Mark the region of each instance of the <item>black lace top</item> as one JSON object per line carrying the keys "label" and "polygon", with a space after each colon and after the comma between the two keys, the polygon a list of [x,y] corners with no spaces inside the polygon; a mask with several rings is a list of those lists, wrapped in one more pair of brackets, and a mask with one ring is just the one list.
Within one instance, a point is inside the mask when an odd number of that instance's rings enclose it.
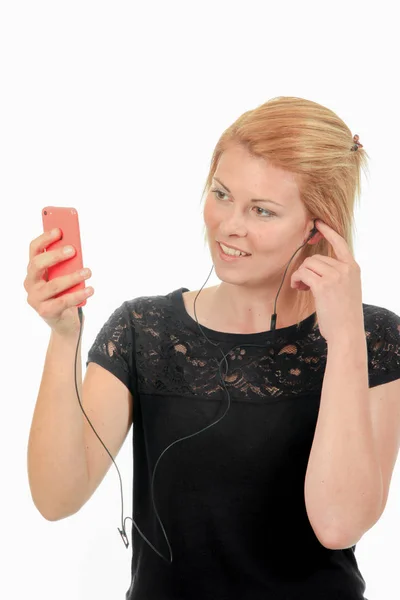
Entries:
{"label": "black lace top", "polygon": [[[223,354],[234,347],[227,357],[227,366],[221,363],[221,372],[232,402],[222,421],[195,436],[174,444],[160,459],[154,481],[154,495],[157,510],[172,549],[173,561],[171,565],[156,554],[132,527],[132,581],[126,600],[277,600],[364,600],[365,582],[357,566],[355,547],[342,550],[327,550],[317,539],[307,517],[304,498],[304,480],[316,425],[328,347],[312,315],[301,322],[300,330],[296,325],[262,333],[248,334],[221,333],[202,327],[210,342],[205,339],[184,305],[182,294],[188,288],[181,288],[164,296],[139,297],[125,302],[114,311],[97,336],[89,352],[87,363],[96,362],[119,378],[132,393],[134,401],[133,448],[134,457],[133,518],[149,541],[168,559],[169,550],[152,505],[150,487],[155,463],[165,448],[177,440],[199,431],[220,418],[228,407],[228,398],[219,376],[219,367]],[[370,387],[400,378],[400,317],[387,309],[363,303]]]}

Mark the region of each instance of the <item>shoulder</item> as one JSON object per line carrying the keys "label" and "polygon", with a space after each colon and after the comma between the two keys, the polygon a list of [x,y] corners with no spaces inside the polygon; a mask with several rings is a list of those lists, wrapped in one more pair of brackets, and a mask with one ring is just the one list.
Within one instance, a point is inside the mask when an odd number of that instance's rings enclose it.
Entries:
{"label": "shoulder", "polygon": [[364,319],[364,326],[367,344],[370,382],[370,386],[384,383],[400,377],[400,316],[390,309],[374,305],[363,303]]}
{"label": "shoulder", "polygon": [[169,306],[177,296],[189,293],[191,292],[182,292],[188,288],[182,287],[169,292],[165,294],[149,295],[144,295],[135,297],[131,299],[125,300],[123,304],[128,309],[142,308],[149,307],[160,307],[160,308]]}
{"label": "shoulder", "polygon": [[125,300],[109,311],[103,328],[110,329],[114,329],[118,330],[122,327],[126,328],[127,325],[134,328],[136,323],[147,322],[155,319],[162,314],[163,310],[165,310],[172,304],[172,294],[176,293],[176,291],[165,295],[139,296]]}
{"label": "shoulder", "polygon": [[380,338],[395,341],[399,339],[400,335],[400,316],[390,309],[374,305],[363,303],[364,321],[364,325],[367,338],[368,339],[376,341]]}
{"label": "shoulder", "polygon": [[181,287],[165,294],[149,295],[143,295],[135,297],[131,299],[125,300],[118,310],[125,313],[130,319],[132,326],[143,324],[144,325],[156,324],[162,319],[167,318],[171,318],[174,312],[180,304],[184,292],[187,288]]}

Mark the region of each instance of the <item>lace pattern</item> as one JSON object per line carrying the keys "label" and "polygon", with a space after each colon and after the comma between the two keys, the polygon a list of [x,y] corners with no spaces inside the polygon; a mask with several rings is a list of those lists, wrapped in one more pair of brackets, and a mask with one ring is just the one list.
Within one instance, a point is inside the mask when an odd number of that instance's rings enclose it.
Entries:
{"label": "lace pattern", "polygon": [[91,362],[95,362],[111,372],[121,380],[130,390],[134,398],[137,392],[135,377],[136,368],[134,363],[135,359],[134,336],[133,337],[134,328],[127,302],[126,301],[112,313],[97,335],[89,351],[86,366]]}
{"label": "lace pattern", "polygon": [[[87,364],[91,361],[99,362],[114,373],[131,388],[134,394],[169,394],[183,396],[219,397],[224,390],[219,377],[219,365],[225,352],[228,368],[222,361],[221,372],[232,399],[248,401],[263,401],[280,397],[320,392],[327,360],[327,344],[316,325],[310,323],[300,334],[295,326],[276,331],[275,341],[267,334],[239,335],[221,342],[221,332],[216,347],[203,337],[199,330],[190,325],[191,318],[176,300],[186,287],[164,296],[143,296],[125,302],[114,311],[97,336],[89,352]],[[400,317],[386,308],[363,304],[366,339],[368,354],[369,387],[400,378]],[[254,340],[254,347],[248,347],[249,339]]]}

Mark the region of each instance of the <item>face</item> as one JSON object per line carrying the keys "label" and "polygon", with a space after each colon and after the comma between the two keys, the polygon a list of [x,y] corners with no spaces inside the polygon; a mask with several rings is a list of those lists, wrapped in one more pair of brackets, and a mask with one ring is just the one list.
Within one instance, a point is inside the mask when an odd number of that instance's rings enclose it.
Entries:
{"label": "face", "polygon": [[[304,242],[313,226],[313,218],[308,218],[305,208],[300,198],[298,187],[292,174],[272,166],[263,159],[251,156],[243,147],[235,145],[231,147],[222,154],[204,207],[204,220],[207,231],[210,250],[217,275],[221,280],[237,284],[251,281],[255,284],[276,278],[282,279],[283,273],[292,255]],[[250,256],[226,261],[221,258],[218,241],[233,246],[251,255]],[[287,283],[289,274],[294,271],[301,255],[300,250],[292,260],[285,278]],[[319,240],[318,235],[313,238],[313,244]]]}

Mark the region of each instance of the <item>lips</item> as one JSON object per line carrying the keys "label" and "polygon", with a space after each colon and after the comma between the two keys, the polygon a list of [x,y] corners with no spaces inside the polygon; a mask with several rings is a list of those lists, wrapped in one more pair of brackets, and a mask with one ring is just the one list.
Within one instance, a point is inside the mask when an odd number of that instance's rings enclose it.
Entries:
{"label": "lips", "polygon": [[[244,253],[249,256],[252,255],[243,250],[236,247],[232,246],[228,244],[222,243],[225,246],[234,250],[237,250]],[[221,242],[216,242],[220,245],[221,245]]]}
{"label": "lips", "polygon": [[240,261],[240,259],[247,258],[251,257],[251,255],[241,255],[237,256],[233,255],[225,254],[219,242],[217,242],[218,251],[221,258],[221,260],[228,261],[226,262],[231,262]]}

